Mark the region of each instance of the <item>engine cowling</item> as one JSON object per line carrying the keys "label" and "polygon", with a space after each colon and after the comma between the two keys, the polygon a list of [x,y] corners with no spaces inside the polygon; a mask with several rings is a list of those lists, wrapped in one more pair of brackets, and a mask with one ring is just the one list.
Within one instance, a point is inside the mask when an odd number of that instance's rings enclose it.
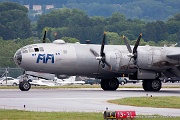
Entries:
{"label": "engine cowling", "polygon": [[118,72],[120,68],[120,55],[121,57],[120,51],[116,50],[117,51],[111,51],[106,53],[106,62],[108,62],[111,66],[111,68],[109,68],[106,64],[104,67],[102,61],[101,63],[101,67],[104,69],[109,71],[110,70],[111,71]]}
{"label": "engine cowling", "polygon": [[160,69],[164,69],[169,66],[169,62],[161,49],[153,49],[153,48],[149,46],[145,46],[144,48],[140,48],[138,51],[137,62],[138,66],[143,69],[156,69],[156,70],[160,68]]}
{"label": "engine cowling", "polygon": [[150,68],[151,68],[152,64],[153,54],[152,50],[150,46],[146,46],[143,48],[139,48],[137,54],[138,52],[137,59],[137,65],[141,68],[145,68],[143,69]]}
{"label": "engine cowling", "polygon": [[[134,64],[133,58],[132,60],[129,56],[128,58],[128,54],[127,56],[128,52],[122,52],[119,50],[114,50],[116,51],[107,52],[106,55],[106,60],[111,66],[111,70],[108,66],[104,65],[106,66],[102,69],[108,70],[114,72],[125,73],[127,72],[130,73],[128,72],[132,73],[136,71],[137,69],[138,68],[134,67],[133,68]],[[101,64],[103,65],[102,62]]]}

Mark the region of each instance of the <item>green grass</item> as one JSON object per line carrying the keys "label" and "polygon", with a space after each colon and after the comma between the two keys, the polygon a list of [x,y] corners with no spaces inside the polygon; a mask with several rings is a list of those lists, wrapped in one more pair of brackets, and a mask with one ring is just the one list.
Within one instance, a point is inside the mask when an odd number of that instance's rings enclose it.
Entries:
{"label": "green grass", "polygon": [[[14,110],[2,110],[1,108],[0,113],[0,120],[105,120],[103,119],[103,115],[102,113],[98,113],[88,112],[90,113],[84,112],[34,112],[30,111]],[[179,120],[180,118],[180,117],[161,116],[156,115],[148,116],[140,116],[140,115],[134,120]]]}
{"label": "green grass", "polygon": [[108,102],[121,105],[139,106],[142,107],[148,107],[163,108],[175,108],[180,109],[180,97],[174,96],[157,97],[153,96],[154,97],[135,97],[125,98],[113,100],[109,100]]}
{"label": "green grass", "polygon": [[102,114],[98,113],[87,113],[83,112],[85,113],[71,112],[34,112],[28,111],[12,110],[0,110],[0,120],[13,120],[11,119],[16,120],[100,120],[98,119],[102,118]]}

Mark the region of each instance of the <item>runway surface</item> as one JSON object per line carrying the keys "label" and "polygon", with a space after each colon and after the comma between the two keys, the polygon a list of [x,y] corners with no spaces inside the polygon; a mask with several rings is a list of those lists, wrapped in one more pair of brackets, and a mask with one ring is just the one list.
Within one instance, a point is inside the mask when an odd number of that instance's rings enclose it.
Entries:
{"label": "runway surface", "polygon": [[[32,89],[29,91],[23,92],[19,90],[10,89],[6,90],[2,89],[0,91],[0,108],[7,109],[14,109],[36,111],[65,111],[86,112],[102,112],[108,107],[109,110],[135,110],[137,114],[150,115],[157,114],[166,116],[170,115],[171,116],[180,116],[180,109],[157,108],[143,107],[138,107],[121,105],[117,105],[105,102],[108,101],[106,100],[128,97],[133,97],[150,95],[157,96],[180,96],[180,90],[179,88],[173,89],[168,89],[162,88],[160,92],[146,92],[142,89],[141,88],[137,89],[137,88],[132,89],[128,88],[120,88],[116,91],[104,91],[99,88],[79,88],[77,89]],[[25,109],[24,107],[25,104]]]}

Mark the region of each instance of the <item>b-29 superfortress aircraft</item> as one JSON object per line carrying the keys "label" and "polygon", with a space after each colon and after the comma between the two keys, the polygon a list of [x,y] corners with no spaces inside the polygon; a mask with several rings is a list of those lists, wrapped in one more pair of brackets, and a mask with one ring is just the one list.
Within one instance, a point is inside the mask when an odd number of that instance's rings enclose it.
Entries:
{"label": "b-29 superfortress aircraft", "polygon": [[[15,63],[20,67],[27,71],[41,72],[46,73],[56,74],[58,78],[62,79],[69,76],[83,76],[96,78],[101,79],[101,89],[108,91],[114,91],[119,87],[119,83],[117,77],[120,77],[124,74],[128,74],[129,78],[137,80],[143,80],[142,86],[145,91],[160,91],[162,84],[160,78],[163,73],[167,77],[180,77],[180,47],[163,47],[143,46],[139,46],[139,43],[142,36],[141,33],[134,46],[130,46],[126,38],[124,36],[125,45],[105,45],[106,33],[104,33],[102,43],[101,45],[93,44],[67,43],[62,40],[56,40],[52,43],[45,43],[46,35],[46,31],[45,31],[43,43],[35,44],[28,45],[21,48],[15,53],[14,58]],[[25,80],[20,82],[19,88],[23,91],[28,91],[30,88],[30,84]]]}

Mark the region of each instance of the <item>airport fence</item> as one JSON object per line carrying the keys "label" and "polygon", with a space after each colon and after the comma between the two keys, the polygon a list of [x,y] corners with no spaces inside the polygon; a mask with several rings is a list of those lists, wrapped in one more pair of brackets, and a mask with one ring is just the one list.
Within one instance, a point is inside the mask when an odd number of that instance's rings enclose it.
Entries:
{"label": "airport fence", "polygon": [[5,76],[17,78],[18,76],[22,75],[24,70],[20,68],[12,68],[6,67],[8,68],[0,68],[0,75],[1,77]]}

